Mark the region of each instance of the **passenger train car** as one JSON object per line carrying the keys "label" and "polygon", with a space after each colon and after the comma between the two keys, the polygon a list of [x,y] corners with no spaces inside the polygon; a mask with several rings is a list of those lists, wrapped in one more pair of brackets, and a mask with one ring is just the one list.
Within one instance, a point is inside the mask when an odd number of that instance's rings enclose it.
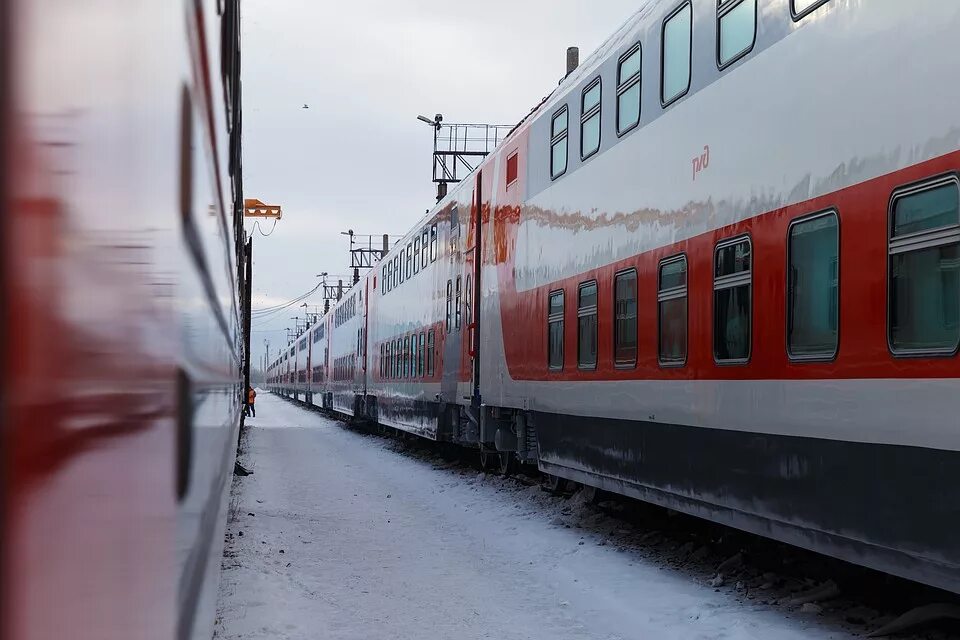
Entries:
{"label": "passenger train car", "polygon": [[[653,0],[641,9],[521,123],[483,164],[424,217],[349,294],[366,293],[364,384],[354,381],[353,414],[426,437],[477,446],[485,455],[536,463],[547,474],[634,497],[960,593],[960,452],[960,85],[960,58],[951,54],[960,25],[960,6],[954,3],[839,0]],[[269,374],[274,391],[291,393],[274,366]],[[327,340],[340,340],[339,326],[331,326]]]}
{"label": "passenger train car", "polygon": [[227,0],[63,2],[52,0],[0,1],[0,324],[0,406],[2,482],[0,560],[1,636],[12,639],[80,638],[85,640],[212,637],[229,489],[237,443],[246,356],[240,298],[247,278],[242,217],[239,1]]}

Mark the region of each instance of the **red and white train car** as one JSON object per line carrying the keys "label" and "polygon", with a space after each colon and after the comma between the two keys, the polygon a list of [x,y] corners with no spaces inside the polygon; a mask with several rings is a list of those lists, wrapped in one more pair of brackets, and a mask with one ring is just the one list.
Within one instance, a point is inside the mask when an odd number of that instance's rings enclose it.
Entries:
{"label": "red and white train car", "polygon": [[551,475],[615,491],[960,593],[960,498],[953,486],[960,472],[960,91],[953,79],[960,70],[960,57],[949,55],[960,27],[960,6],[955,3],[831,0],[657,0],[649,2],[544,101],[473,174],[437,205],[357,288],[368,292],[367,388],[353,390],[367,417],[426,437],[479,445],[482,451],[534,463]]}

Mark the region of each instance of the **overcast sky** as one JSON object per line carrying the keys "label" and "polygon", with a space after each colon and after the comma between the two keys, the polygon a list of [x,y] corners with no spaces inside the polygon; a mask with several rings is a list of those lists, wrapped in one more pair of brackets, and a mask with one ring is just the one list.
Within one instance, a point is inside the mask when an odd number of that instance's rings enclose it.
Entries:
{"label": "overcast sky", "polygon": [[[446,121],[515,124],[557,85],[564,72],[566,46],[580,46],[583,60],[643,4],[643,0],[487,0],[481,3],[410,0],[354,0],[350,3],[319,0],[244,0],[243,9],[244,166],[245,196],[284,206],[284,218],[267,238],[254,230],[254,308],[271,306],[298,297],[316,285],[319,272],[349,275],[348,239],[339,233],[352,228],[357,234],[402,234],[436,201],[431,175],[432,132],[415,116],[442,113]],[[285,331],[304,310],[295,306],[266,320],[254,320],[252,342],[254,365],[259,363],[269,339],[273,356],[285,343]],[[310,305],[323,305],[320,296],[312,297]],[[269,222],[261,228],[269,233],[274,226]]]}

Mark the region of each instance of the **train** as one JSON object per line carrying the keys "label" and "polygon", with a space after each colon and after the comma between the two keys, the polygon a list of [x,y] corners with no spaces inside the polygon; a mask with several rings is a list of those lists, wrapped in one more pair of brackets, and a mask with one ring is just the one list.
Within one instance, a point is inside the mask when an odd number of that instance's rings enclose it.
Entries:
{"label": "train", "polygon": [[209,639],[213,634],[228,503],[248,368],[249,246],[243,227],[239,0],[61,2],[54,0],[6,0],[0,4],[0,262],[0,418],[2,445],[0,596],[3,610],[0,637],[22,639]]}
{"label": "train", "polygon": [[960,593],[960,421],[960,87],[950,81],[960,70],[960,59],[948,54],[960,29],[960,6],[955,3],[842,0],[651,0],[555,88],[466,179],[455,186],[319,319],[268,365],[269,390],[344,416],[479,450],[484,465],[534,464],[551,477],[635,498],[943,589]]}

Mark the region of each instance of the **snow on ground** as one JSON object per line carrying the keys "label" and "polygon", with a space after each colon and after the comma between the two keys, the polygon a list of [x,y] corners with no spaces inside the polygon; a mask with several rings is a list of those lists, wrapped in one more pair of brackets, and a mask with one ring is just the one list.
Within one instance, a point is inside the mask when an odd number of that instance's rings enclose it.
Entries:
{"label": "snow on ground", "polygon": [[766,606],[745,604],[681,573],[662,568],[593,534],[567,526],[537,487],[453,471],[397,453],[387,441],[348,431],[338,423],[270,395],[261,394],[241,462],[256,473],[235,481],[233,492],[235,518],[229,525],[216,637],[225,639],[450,640],[567,640],[795,640],[850,638],[843,632],[823,628],[813,616],[796,613],[790,617]]}

